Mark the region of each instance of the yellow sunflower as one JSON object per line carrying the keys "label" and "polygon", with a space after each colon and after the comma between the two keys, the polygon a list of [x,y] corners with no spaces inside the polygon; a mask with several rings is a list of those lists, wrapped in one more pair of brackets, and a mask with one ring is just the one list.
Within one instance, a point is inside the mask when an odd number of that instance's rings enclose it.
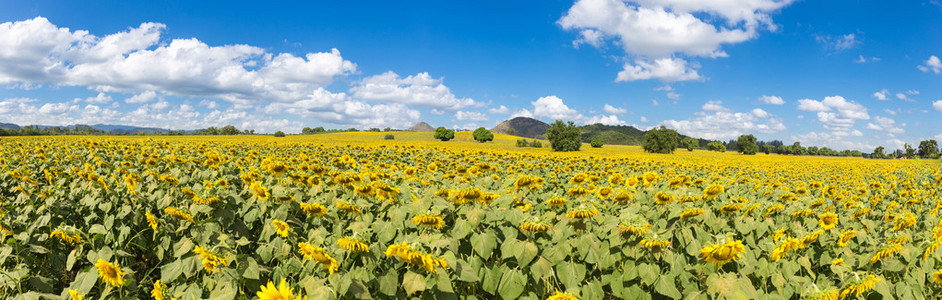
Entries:
{"label": "yellow sunflower", "polygon": [[307,296],[299,296],[295,298],[292,292],[292,288],[286,283],[286,279],[282,279],[282,280],[278,287],[276,288],[273,282],[269,281],[266,285],[261,286],[259,291],[256,294],[259,300],[296,300],[307,299]]}
{"label": "yellow sunflower", "polygon": [[272,220],[272,224],[275,228],[277,234],[283,237],[287,237],[291,231],[291,227],[286,223],[280,220],[276,219]]}
{"label": "yellow sunflower", "polygon": [[99,278],[111,285],[117,287],[123,286],[125,283],[123,276],[124,274],[117,263],[113,264],[104,260],[98,259],[95,266],[98,270]]}
{"label": "yellow sunflower", "polygon": [[829,213],[824,213],[819,216],[819,225],[823,230],[829,230],[835,227],[839,222],[838,217],[835,213],[827,212]]}
{"label": "yellow sunflower", "polygon": [[701,256],[707,261],[719,266],[741,257],[745,250],[744,246],[740,240],[736,240],[734,241],[730,241],[724,244],[716,244],[705,247],[700,251]]}

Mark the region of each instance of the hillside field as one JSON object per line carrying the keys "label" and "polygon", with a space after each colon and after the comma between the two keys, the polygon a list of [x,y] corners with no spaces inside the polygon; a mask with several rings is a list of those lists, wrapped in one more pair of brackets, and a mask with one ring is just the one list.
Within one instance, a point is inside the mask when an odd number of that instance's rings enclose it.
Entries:
{"label": "hillside field", "polygon": [[583,147],[579,152],[555,153],[544,140],[544,148],[516,148],[514,136],[496,134],[493,142],[476,143],[469,132],[458,132],[451,142],[436,141],[429,132],[347,132],[315,135],[132,137],[105,136],[17,137],[0,140],[0,298],[93,299],[391,299],[415,297],[423,299],[662,299],[852,299],[873,297],[915,299],[942,297],[942,215],[942,166],[935,160],[888,160],[726,153],[679,149],[673,154],[649,154],[634,146]]}

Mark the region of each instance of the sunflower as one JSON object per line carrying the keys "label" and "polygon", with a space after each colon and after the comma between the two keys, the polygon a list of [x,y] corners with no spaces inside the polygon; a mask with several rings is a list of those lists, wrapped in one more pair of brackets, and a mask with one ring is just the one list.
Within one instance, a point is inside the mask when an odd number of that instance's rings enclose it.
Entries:
{"label": "sunflower", "polygon": [[433,227],[438,229],[442,229],[444,224],[443,220],[441,217],[429,214],[422,214],[414,217],[412,220],[413,223],[418,226],[421,225],[429,227]]}
{"label": "sunflower", "polygon": [[160,280],[157,280],[154,284],[153,288],[151,292],[151,296],[156,300],[164,300],[163,294],[163,290],[167,288],[166,284],[162,284]]}
{"label": "sunflower", "polygon": [[583,187],[580,187],[576,186],[578,187],[573,187],[567,190],[567,194],[572,197],[580,197],[588,195],[592,191]]}
{"label": "sunflower", "polygon": [[935,283],[938,284],[942,285],[942,270],[935,271],[937,272],[932,273],[932,278]]}
{"label": "sunflower", "polygon": [[688,209],[690,210],[686,210],[681,213],[680,218],[682,220],[698,216],[706,212],[702,209]]}
{"label": "sunflower", "polygon": [[528,221],[519,226],[519,230],[526,232],[535,233],[544,232],[550,229],[551,227],[550,225],[540,222],[534,222]]}
{"label": "sunflower", "polygon": [[407,263],[420,267],[431,273],[435,273],[436,271],[435,267],[448,268],[448,266],[444,259],[439,258],[435,258],[430,255],[417,252],[412,250],[410,246],[404,242],[402,244],[396,245],[397,244],[390,245],[384,253],[388,257],[395,256]]}
{"label": "sunflower", "polygon": [[884,248],[879,251],[870,259],[869,264],[873,264],[887,257],[891,256],[895,254],[903,249],[902,245],[897,243],[890,246]]}
{"label": "sunflower", "polygon": [[844,264],[844,262],[843,258],[838,258],[831,261],[831,263],[832,265],[839,266]]}
{"label": "sunflower", "polygon": [[852,294],[854,294],[854,296],[859,298],[863,294],[864,294],[870,291],[874,288],[875,284],[881,282],[881,279],[872,274],[868,275],[863,279],[859,279],[859,275],[855,274],[856,279],[857,277],[857,282],[849,285],[842,290],[840,294],[840,298],[843,299]]}
{"label": "sunflower", "polygon": [[168,207],[164,209],[164,212],[174,218],[181,220],[187,221],[193,223],[195,223],[193,219],[191,214],[182,211],[173,207]]}
{"label": "sunflower", "polygon": [[219,271],[218,267],[227,265],[228,259],[220,257],[213,253],[197,245],[192,252],[198,255],[201,260],[202,258],[202,264],[205,270],[210,273],[217,272]]}
{"label": "sunflower", "polygon": [[721,193],[725,192],[725,187],[721,185],[715,185],[715,184],[707,187],[704,191],[704,196],[702,196],[706,199],[713,199],[717,197]]}
{"label": "sunflower", "polygon": [[831,289],[817,291],[806,296],[801,299],[814,300],[839,300],[839,291],[833,288]]}
{"label": "sunflower", "polygon": [[622,204],[628,204],[626,203],[634,198],[634,193],[629,191],[619,190],[613,195],[612,200],[617,203]]}
{"label": "sunflower", "polygon": [[598,210],[586,208],[580,208],[571,211],[566,214],[566,217],[572,219],[578,219],[580,220],[590,218],[597,215],[598,214]]}
{"label": "sunflower", "polygon": [[564,205],[567,201],[565,198],[561,197],[553,197],[546,201],[547,205],[551,207],[560,207]]}
{"label": "sunflower", "polygon": [[543,178],[523,175],[514,182],[515,191],[525,188],[531,190],[542,186],[545,181]]}
{"label": "sunflower", "polygon": [[277,289],[272,281],[268,281],[267,285],[261,286],[259,291],[256,294],[259,300],[299,300],[303,299],[305,300],[308,298],[305,296],[299,296],[295,298],[292,292],[292,288],[288,286],[285,279],[283,278]]}
{"label": "sunflower", "polygon": [[316,261],[321,265],[328,269],[329,274],[333,274],[338,268],[338,262],[334,259],[321,248],[320,247],[316,247],[310,244],[302,242],[299,242],[299,252],[304,256],[305,260],[312,259]]}
{"label": "sunflower", "polygon": [[839,223],[838,216],[834,213],[827,212],[829,213],[824,213],[819,216],[819,226],[825,230],[829,230],[835,227]]}
{"label": "sunflower", "polygon": [[276,219],[272,220],[272,224],[275,228],[277,234],[283,237],[287,237],[291,231],[291,227],[286,223],[280,220]]}
{"label": "sunflower", "polygon": [[576,297],[567,293],[560,292],[558,289],[555,294],[547,298],[546,300],[578,300],[580,299]]}
{"label": "sunflower", "polygon": [[603,188],[599,188],[596,194],[597,198],[601,199],[602,200],[606,199],[613,194],[614,190],[610,187],[601,187]]}
{"label": "sunflower", "polygon": [[656,204],[663,205],[669,204],[669,203],[674,201],[675,200],[675,196],[673,195],[661,192],[657,192],[654,196]]}
{"label": "sunflower", "polygon": [[302,210],[309,215],[316,217],[320,217],[326,214],[326,207],[320,204],[316,203],[306,203],[303,202],[299,203]]}
{"label": "sunflower", "polygon": [[941,244],[942,246],[942,240],[937,240],[926,248],[923,255],[923,261],[926,261],[930,255],[936,251]]}
{"label": "sunflower", "polygon": [[374,193],[374,189],[373,186],[366,184],[368,185],[357,186],[353,187],[356,194],[362,197],[367,198],[371,197]]}
{"label": "sunflower", "polygon": [[764,217],[768,217],[771,214],[784,209],[784,205],[780,204],[775,204],[767,209],[764,215]]}
{"label": "sunflower", "polygon": [[113,264],[104,260],[98,259],[95,266],[98,270],[99,278],[111,285],[117,287],[123,286],[125,283],[123,276],[124,274],[117,263]]}
{"label": "sunflower", "polygon": [[723,213],[732,213],[740,210],[744,208],[744,204],[738,204],[730,203],[732,204],[727,204],[722,206],[719,210]]}
{"label": "sunflower", "polygon": [[339,201],[336,203],[336,207],[341,211],[345,213],[360,214],[361,214],[361,210],[359,208],[352,204],[344,201]]}
{"label": "sunflower", "polygon": [[784,237],[786,234],[786,229],[784,228],[782,228],[778,230],[773,234],[773,240],[776,242],[778,242],[780,238]]}
{"label": "sunflower", "polygon": [[271,194],[269,190],[263,186],[262,186],[260,182],[256,181],[251,184],[250,188],[252,191],[254,196],[263,201],[271,197]]}
{"label": "sunflower", "polygon": [[838,238],[838,245],[841,247],[845,247],[850,241],[857,233],[857,231],[855,230],[846,230],[841,233],[839,240]]}
{"label": "sunflower", "polygon": [[802,236],[801,242],[799,246],[800,249],[804,249],[812,243],[816,241],[817,241],[818,237],[825,232],[822,230],[818,230],[814,232],[803,237]]}
{"label": "sunflower", "polygon": [[736,240],[734,241],[730,241],[724,244],[716,244],[705,247],[699,252],[705,261],[711,262],[718,266],[722,265],[741,257],[745,250],[744,246],[740,240]]}
{"label": "sunflower", "polygon": [[340,238],[337,243],[340,247],[342,249],[350,251],[354,253],[365,252],[369,251],[368,245],[354,238]]}
{"label": "sunflower", "polygon": [[73,289],[69,289],[70,299],[73,300],[84,300],[84,296],[78,293],[78,291]]}
{"label": "sunflower", "polygon": [[770,257],[773,261],[777,261],[787,256],[788,252],[789,251],[800,247],[800,241],[795,238],[790,238],[786,240],[781,244],[777,247],[770,253]]}
{"label": "sunflower", "polygon": [[619,231],[622,234],[631,234],[640,237],[648,232],[651,225],[647,222],[640,224],[634,224],[626,226],[620,226]]}
{"label": "sunflower", "polygon": [[54,237],[67,244],[72,245],[80,244],[82,241],[82,237],[77,234],[72,235],[60,230],[55,230],[50,234],[50,238]]}
{"label": "sunflower", "polygon": [[664,240],[657,240],[641,239],[640,244],[646,248],[656,250],[667,248],[670,246],[670,241]]}

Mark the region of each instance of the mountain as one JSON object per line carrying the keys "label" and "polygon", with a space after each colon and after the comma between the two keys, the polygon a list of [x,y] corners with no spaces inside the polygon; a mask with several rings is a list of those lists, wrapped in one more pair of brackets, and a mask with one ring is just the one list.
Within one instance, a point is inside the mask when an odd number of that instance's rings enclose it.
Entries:
{"label": "mountain", "polygon": [[100,130],[111,133],[127,134],[132,133],[138,133],[142,132],[147,133],[166,132],[170,130],[165,129],[149,127],[141,127],[121,125],[117,125],[95,124],[90,127]]}
{"label": "mountain", "polygon": [[19,129],[22,128],[18,125],[10,123],[0,123],[0,129]]}
{"label": "mountain", "polygon": [[[605,144],[614,145],[641,145],[645,131],[636,128],[632,126],[618,125],[605,125],[597,123],[580,127],[582,131],[582,138],[583,142],[588,143],[597,137],[601,137]],[[711,140],[697,138],[700,147],[705,148],[707,143],[711,142]],[[679,137],[681,140],[689,136],[680,134]]]}
{"label": "mountain", "polygon": [[435,128],[425,122],[420,122],[405,130],[407,131],[422,132],[434,132]]}
{"label": "mountain", "polygon": [[545,134],[550,125],[536,119],[525,117],[518,117],[502,122],[489,131],[496,133],[512,135],[521,137],[534,138]]}

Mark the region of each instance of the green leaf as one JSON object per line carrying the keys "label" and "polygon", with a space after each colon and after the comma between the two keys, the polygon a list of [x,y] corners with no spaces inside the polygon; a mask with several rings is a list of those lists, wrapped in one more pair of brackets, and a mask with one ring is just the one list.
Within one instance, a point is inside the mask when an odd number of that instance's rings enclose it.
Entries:
{"label": "green leaf", "polygon": [[458,280],[469,282],[475,282],[480,281],[480,277],[477,275],[477,271],[472,268],[470,264],[463,260],[457,260],[457,265],[455,266],[458,276]]}
{"label": "green leaf", "polygon": [[427,286],[425,277],[411,271],[407,271],[403,279],[402,286],[406,292],[407,295],[411,295],[417,292],[425,290]]}
{"label": "green leaf", "polygon": [[604,292],[601,284],[597,281],[592,281],[587,284],[582,288],[581,299],[586,300],[601,300],[605,297],[605,292]]}
{"label": "green leaf", "polygon": [[70,271],[74,265],[76,261],[76,257],[78,254],[78,249],[73,249],[69,254],[67,258],[66,267],[66,271]]}
{"label": "green leaf", "polygon": [[518,243],[514,255],[520,267],[528,265],[539,252],[537,245],[531,242],[527,241]]}
{"label": "green leaf", "polygon": [[483,290],[491,294],[496,294],[497,288],[501,278],[503,271],[504,266],[495,266],[495,267],[488,269],[481,286]]}
{"label": "green leaf", "polygon": [[174,251],[174,257],[179,258],[194,249],[194,243],[188,238],[185,237],[173,245]]}
{"label": "green leaf", "polygon": [[398,288],[398,272],[385,272],[387,273],[379,278],[379,292],[385,295],[392,297],[396,296]]}
{"label": "green leaf", "polygon": [[515,299],[522,294],[526,286],[526,276],[522,274],[519,270],[515,269],[504,273],[500,281],[498,291],[501,297],[507,299]]}
{"label": "green leaf", "polygon": [[554,271],[549,261],[542,257],[539,257],[534,264],[530,266],[530,271],[533,276],[533,278],[536,282],[540,282],[544,278],[549,278],[554,275]]}
{"label": "green leaf", "polygon": [[90,267],[87,271],[78,273],[70,286],[71,289],[76,289],[80,294],[85,294],[89,293],[94,286],[97,281],[98,277],[98,271],[96,267]]}
{"label": "green leaf", "polygon": [[638,265],[638,274],[641,279],[646,285],[650,285],[654,284],[658,277],[660,272],[658,266],[654,265],[642,263]]}
{"label": "green leaf", "polygon": [[581,264],[577,264],[566,262],[556,265],[556,273],[561,282],[565,285],[567,289],[578,289],[581,283],[584,278],[586,273],[586,269],[585,265]]}
{"label": "green leaf", "polygon": [[659,278],[655,286],[655,289],[659,294],[670,297],[674,299],[679,299],[683,296],[680,292],[675,285],[674,281],[674,277],[668,276],[664,276]]}
{"label": "green leaf", "polygon": [[257,280],[260,279],[259,276],[259,267],[257,263],[254,259],[254,258],[249,257],[248,259],[247,257],[247,266],[245,270],[242,275],[244,278]]}
{"label": "green leaf", "polygon": [[496,246],[496,238],[492,232],[488,232],[487,234],[479,234],[477,233],[473,234],[470,241],[472,245],[473,250],[481,257],[486,259],[490,257],[492,252]]}
{"label": "green leaf", "polygon": [[178,277],[183,273],[183,268],[180,260],[176,260],[168,264],[163,265],[161,268],[161,281],[168,284]]}

